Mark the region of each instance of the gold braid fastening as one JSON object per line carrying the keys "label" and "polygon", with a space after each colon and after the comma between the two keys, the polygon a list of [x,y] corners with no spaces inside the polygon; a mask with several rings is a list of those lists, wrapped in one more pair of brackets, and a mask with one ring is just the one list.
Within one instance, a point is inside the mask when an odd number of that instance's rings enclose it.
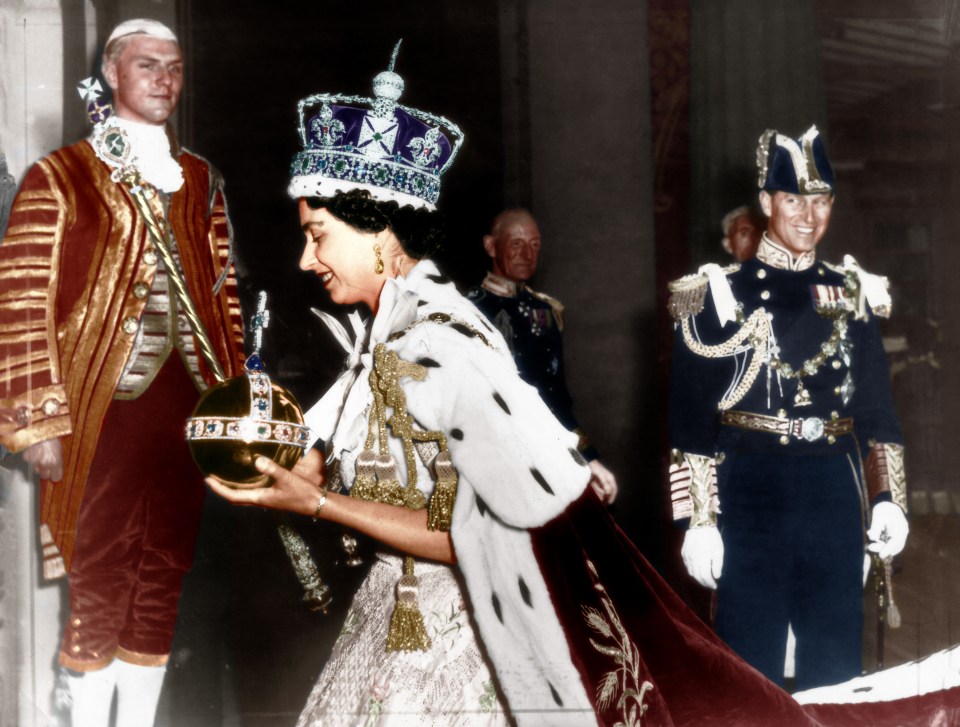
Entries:
{"label": "gold braid fastening", "polygon": [[753,385],[761,367],[767,357],[768,342],[770,335],[770,322],[765,309],[761,307],[754,311],[746,320],[733,336],[720,344],[708,345],[701,342],[694,337],[691,330],[690,318],[684,318],[681,325],[685,343],[693,353],[708,358],[720,358],[735,354],[747,340],[755,352],[746,370],[738,383],[729,396],[720,400],[717,407],[721,411],[728,410],[738,403]]}
{"label": "gold braid fastening", "polygon": [[224,381],[225,375],[222,367],[216,356],[212,345],[172,253],[170,242],[170,231],[165,219],[158,218],[147,198],[147,189],[141,180],[139,172],[132,168],[127,168],[124,172],[122,179],[142,216],[149,235],[154,244],[167,272],[169,281],[173,288],[178,302],[198,342],[201,353],[208,367],[218,382]]}
{"label": "gold braid fastening", "polygon": [[[436,478],[434,491],[430,498],[427,525],[430,530],[449,531],[458,482],[457,474],[450,457],[445,436],[442,432],[417,430],[407,410],[406,397],[400,385],[401,378],[409,377],[422,382],[428,373],[425,366],[405,361],[381,343],[375,346],[369,381],[373,397],[364,449],[357,459],[356,478],[350,496],[417,510],[427,507],[426,497],[417,486],[417,478],[415,442],[436,442],[440,450],[432,464]],[[404,566],[404,572],[397,585],[397,604],[391,617],[386,646],[387,651],[429,650],[431,644],[418,604],[418,582],[414,572],[414,558],[406,556]],[[400,485],[395,461],[389,451],[387,427],[401,441],[407,473],[407,486]],[[375,442],[378,446],[379,454],[374,453]]]}
{"label": "gold braid fastening", "polygon": [[[171,233],[165,218],[157,216],[148,198],[148,192],[157,193],[145,185],[135,167],[125,167],[120,173],[120,179],[126,186],[142,217],[148,233],[167,272],[169,283],[198,343],[199,349],[211,373],[219,383],[226,378],[180,270],[172,254]],[[305,593],[304,599],[312,609],[326,611],[331,597],[328,586],[321,579],[315,562],[302,536],[284,520],[280,519],[278,532],[286,554]]]}
{"label": "gold braid fastening", "polygon": [[796,370],[788,363],[781,360],[777,346],[769,346],[773,333],[771,319],[764,308],[760,307],[754,311],[730,338],[718,344],[712,345],[704,344],[693,335],[690,315],[682,319],[681,327],[685,343],[693,353],[708,358],[720,358],[734,355],[747,343],[755,351],[746,370],[731,392],[717,404],[719,412],[729,410],[743,398],[755,382],[761,367],[765,364],[782,379],[797,381],[798,390],[794,400],[796,405],[810,404],[810,394],[804,386],[804,377],[815,375],[828,359],[842,350],[842,341],[847,334],[849,312],[844,310],[829,316],[834,318],[831,334],[820,346],[816,354],[802,363]]}

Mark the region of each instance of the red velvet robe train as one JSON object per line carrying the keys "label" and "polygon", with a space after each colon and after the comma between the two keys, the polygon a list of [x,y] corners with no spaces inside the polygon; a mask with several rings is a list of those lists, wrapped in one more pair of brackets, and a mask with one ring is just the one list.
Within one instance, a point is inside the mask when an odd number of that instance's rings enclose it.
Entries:
{"label": "red velvet robe train", "polygon": [[[544,526],[531,531],[534,549],[565,632],[572,656],[602,725],[753,727],[825,727],[941,725],[960,725],[960,687],[932,692],[922,696],[863,704],[830,704],[802,705],[739,658],[674,593],[611,518],[590,488],[560,516]],[[591,628],[583,628],[584,617]]]}

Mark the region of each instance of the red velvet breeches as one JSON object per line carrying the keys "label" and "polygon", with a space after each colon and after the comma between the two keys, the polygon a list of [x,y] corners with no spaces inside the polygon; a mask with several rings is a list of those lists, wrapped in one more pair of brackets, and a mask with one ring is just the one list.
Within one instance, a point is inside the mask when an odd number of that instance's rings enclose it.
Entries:
{"label": "red velvet breeches", "polygon": [[80,508],[75,551],[69,575],[70,613],[61,647],[60,664],[81,672],[105,667],[116,655],[133,664],[163,665],[169,656],[183,577],[191,566],[206,490],[183,437],[185,424],[199,396],[177,352],[172,352],[148,390],[135,400],[115,400],[108,409]]}

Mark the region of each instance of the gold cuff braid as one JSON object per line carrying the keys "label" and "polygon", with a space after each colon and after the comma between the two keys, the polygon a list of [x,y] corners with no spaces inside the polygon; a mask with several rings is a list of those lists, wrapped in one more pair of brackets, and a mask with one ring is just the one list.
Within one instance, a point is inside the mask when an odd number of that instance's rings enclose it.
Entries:
{"label": "gold cuff braid", "polygon": [[720,511],[717,489],[716,458],[673,450],[670,470],[671,496],[674,519],[690,518],[689,528],[711,527],[717,525],[717,516]]}
{"label": "gold cuff braid", "polygon": [[872,502],[877,496],[885,492],[889,492],[893,502],[907,512],[906,478],[904,464],[904,446],[890,443],[873,443],[866,462],[866,478],[869,498]]}

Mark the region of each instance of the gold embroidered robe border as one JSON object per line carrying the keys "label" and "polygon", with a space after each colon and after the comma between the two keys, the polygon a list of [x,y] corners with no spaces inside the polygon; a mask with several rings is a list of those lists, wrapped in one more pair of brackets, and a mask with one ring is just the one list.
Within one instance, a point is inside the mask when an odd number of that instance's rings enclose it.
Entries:
{"label": "gold embroidered robe border", "polygon": [[[57,484],[42,481],[40,520],[48,527],[69,571],[77,517],[100,426],[136,337],[124,330],[124,320],[140,320],[146,300],[133,295],[136,283],[151,284],[157,266],[147,264],[143,254],[152,246],[129,193],[110,179],[110,169],[98,159],[85,140],[50,154],[29,170],[12,208],[8,230],[0,252],[0,406],[27,412],[28,423],[1,440],[12,452],[58,436],[64,447],[64,480]],[[177,239],[187,283],[227,377],[242,371],[242,326],[235,278],[230,273],[216,296],[211,292],[230,260],[230,232],[223,197],[208,163],[185,151],[179,157],[185,181],[183,187],[171,196],[168,219]],[[205,381],[214,382],[204,363],[200,363]]]}

